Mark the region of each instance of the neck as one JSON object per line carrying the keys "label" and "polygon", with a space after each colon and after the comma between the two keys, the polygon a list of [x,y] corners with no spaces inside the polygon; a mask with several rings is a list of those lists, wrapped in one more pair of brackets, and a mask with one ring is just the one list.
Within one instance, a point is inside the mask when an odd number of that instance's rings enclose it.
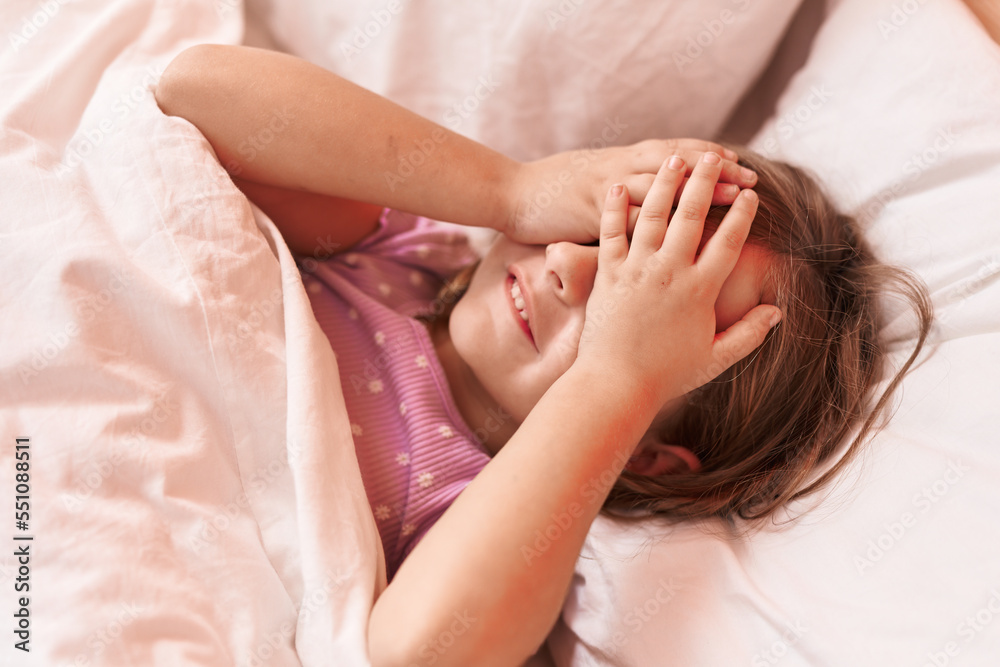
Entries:
{"label": "neck", "polygon": [[453,400],[462,417],[472,432],[476,434],[491,456],[497,453],[517,429],[518,425],[512,418],[497,419],[497,415],[507,414],[485,389],[474,373],[459,355],[451,339],[447,320],[438,319],[428,324],[432,341],[439,360],[447,378]]}

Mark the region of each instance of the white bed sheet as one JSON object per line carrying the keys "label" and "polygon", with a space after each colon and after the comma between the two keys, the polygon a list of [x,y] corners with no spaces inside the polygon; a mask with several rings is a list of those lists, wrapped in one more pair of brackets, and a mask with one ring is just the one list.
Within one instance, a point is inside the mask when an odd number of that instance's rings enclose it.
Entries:
{"label": "white bed sheet", "polygon": [[[385,577],[375,525],[362,486],[332,352],[314,319],[292,258],[271,222],[256,217],[193,125],[161,114],[151,93],[160,72],[182,48],[196,42],[239,43],[243,34],[242,12],[223,5],[191,1],[123,0],[103,3],[7,2],[0,8],[0,25],[17,35],[0,57],[0,197],[2,203],[0,283],[0,471],[6,515],[0,573],[4,627],[0,663],[10,665],[290,665],[365,664],[367,615]],[[14,440],[30,438],[30,516],[27,532],[14,528]],[[30,654],[14,648],[11,633],[19,595],[29,598]],[[14,595],[19,566],[13,549],[29,543],[30,590]]]}
{"label": "white bed sheet", "polygon": [[[937,314],[931,354],[903,382],[893,420],[828,494],[816,497],[817,507],[798,522],[743,538],[707,524],[669,528],[653,521],[633,527],[602,518],[595,524],[577,568],[578,579],[550,645],[559,665],[930,665],[996,665],[1000,654],[1000,444],[995,425],[1000,396],[1000,212],[1000,51],[960,1],[908,3],[840,0],[822,25],[808,60],[779,101],[775,114],[751,143],[762,152],[812,169],[846,210],[858,216],[883,259],[911,269],[927,282]],[[914,337],[913,321],[894,303],[887,329],[896,366],[907,356]]]}
{"label": "white bed sheet", "polygon": [[280,49],[305,58],[400,103],[434,121],[520,160],[536,159],[562,150],[634,142],[654,136],[715,136],[745,92],[764,69],[802,0],[702,0],[698,2],[586,2],[582,0],[482,0],[477,2],[373,0],[333,3],[322,0],[247,0],[248,7]]}

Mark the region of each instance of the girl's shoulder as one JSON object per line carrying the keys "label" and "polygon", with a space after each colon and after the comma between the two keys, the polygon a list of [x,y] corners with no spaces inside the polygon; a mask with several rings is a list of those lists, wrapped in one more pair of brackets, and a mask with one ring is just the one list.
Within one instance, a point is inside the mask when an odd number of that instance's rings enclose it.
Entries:
{"label": "girl's shoulder", "polygon": [[391,209],[383,209],[376,230],[345,255],[345,260],[349,263],[359,255],[394,262],[410,268],[429,272],[441,280],[446,280],[477,260],[478,256],[470,244],[467,236],[461,227]]}

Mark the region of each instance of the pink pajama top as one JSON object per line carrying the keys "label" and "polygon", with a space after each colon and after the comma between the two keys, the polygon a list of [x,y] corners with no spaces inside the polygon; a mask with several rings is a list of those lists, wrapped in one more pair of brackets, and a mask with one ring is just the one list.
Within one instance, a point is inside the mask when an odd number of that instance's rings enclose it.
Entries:
{"label": "pink pajama top", "polygon": [[426,326],[413,316],[423,313],[439,313],[444,304],[434,301],[442,284],[476,258],[464,236],[432,221],[388,209],[383,212],[377,230],[350,251],[319,263],[313,272],[301,272],[317,320],[330,341],[335,354],[363,481],[382,539],[390,581],[404,559],[433,524],[491,458],[475,433],[466,425],[455,404]]}

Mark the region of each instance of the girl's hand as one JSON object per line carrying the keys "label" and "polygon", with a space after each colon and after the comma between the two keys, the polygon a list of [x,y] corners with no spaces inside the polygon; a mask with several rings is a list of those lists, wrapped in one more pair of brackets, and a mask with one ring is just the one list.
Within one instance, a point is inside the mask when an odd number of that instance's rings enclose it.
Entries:
{"label": "girl's hand", "polygon": [[605,195],[612,184],[622,182],[627,187],[630,203],[629,234],[634,226],[639,209],[653,182],[656,171],[667,157],[675,154],[684,160],[686,176],[706,151],[714,151],[723,156],[720,181],[712,192],[712,204],[727,205],[733,203],[741,187],[751,187],[756,181],[756,175],[736,164],[737,154],[714,143],[692,139],[645,140],[630,146],[565,152],[519,166],[508,194],[508,208],[504,232],[515,241],[534,244],[562,241],[588,243],[598,239],[600,217]]}
{"label": "girl's hand", "polygon": [[776,306],[758,305],[727,330],[716,335],[715,304],[722,286],[737,262],[757,208],[757,195],[749,189],[740,193],[721,224],[696,257],[705,221],[724,163],[717,154],[707,152],[696,165],[672,216],[670,210],[686,173],[685,161],[675,156],[662,165],[644,201],[630,243],[627,234],[628,190],[616,184],[608,193],[600,225],[600,243],[597,274],[587,306],[585,324],[575,364],[590,364],[617,386],[628,387],[640,405],[656,413],[665,403],[707,382],[754,350],[782,315]]}

